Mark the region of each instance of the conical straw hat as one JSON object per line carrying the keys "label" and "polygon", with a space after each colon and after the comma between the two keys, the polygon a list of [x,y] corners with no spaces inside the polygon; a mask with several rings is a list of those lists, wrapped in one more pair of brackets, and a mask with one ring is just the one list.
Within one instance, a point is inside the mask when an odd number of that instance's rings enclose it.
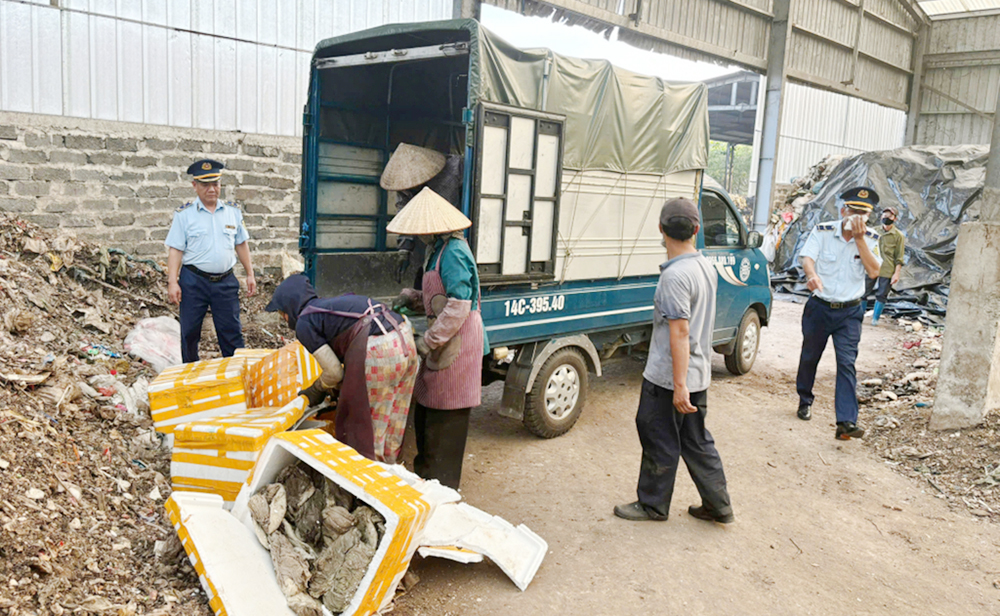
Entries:
{"label": "conical straw hat", "polygon": [[404,143],[401,143],[390,158],[380,178],[380,184],[383,189],[396,191],[410,189],[425,183],[434,177],[444,169],[446,162],[445,156],[437,151]]}
{"label": "conical straw hat", "polygon": [[450,203],[431,189],[425,187],[393,218],[387,226],[387,232],[405,235],[432,235],[445,234],[465,229],[471,226],[471,221]]}

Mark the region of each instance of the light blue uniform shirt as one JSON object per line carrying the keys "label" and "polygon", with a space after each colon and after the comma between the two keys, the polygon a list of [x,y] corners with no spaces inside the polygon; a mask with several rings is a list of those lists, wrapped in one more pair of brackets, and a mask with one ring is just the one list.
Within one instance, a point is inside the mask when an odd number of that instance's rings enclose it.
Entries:
{"label": "light blue uniform shirt", "polygon": [[[844,220],[820,224],[811,231],[799,256],[812,258],[815,262],[816,272],[822,281],[823,289],[813,294],[829,302],[846,302],[861,298],[865,292],[865,283],[867,276],[854,239],[844,240],[842,232]],[[868,228],[865,235],[866,243],[880,265],[882,261],[878,247],[879,234]]]}
{"label": "light blue uniform shirt", "polygon": [[243,212],[230,202],[218,201],[215,212],[210,212],[197,198],[175,210],[170,230],[164,244],[183,252],[182,264],[192,266],[211,274],[221,274],[233,268],[237,261],[235,246],[242,244],[248,240],[249,236],[243,223]]}

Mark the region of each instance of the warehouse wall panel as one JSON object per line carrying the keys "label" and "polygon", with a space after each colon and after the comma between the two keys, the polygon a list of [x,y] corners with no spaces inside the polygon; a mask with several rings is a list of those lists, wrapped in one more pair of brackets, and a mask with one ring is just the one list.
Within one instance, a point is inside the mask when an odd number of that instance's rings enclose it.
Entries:
{"label": "warehouse wall panel", "polygon": [[322,39],[391,22],[447,19],[452,16],[452,0],[0,0],[0,110],[188,127],[285,135],[301,135],[301,114],[308,84],[309,61],[315,44]]}
{"label": "warehouse wall panel", "polygon": [[924,75],[919,113],[916,124],[915,143],[938,145],[985,144],[990,142],[994,115],[1000,83],[1000,15],[974,15],[932,21],[927,49],[924,58]]}

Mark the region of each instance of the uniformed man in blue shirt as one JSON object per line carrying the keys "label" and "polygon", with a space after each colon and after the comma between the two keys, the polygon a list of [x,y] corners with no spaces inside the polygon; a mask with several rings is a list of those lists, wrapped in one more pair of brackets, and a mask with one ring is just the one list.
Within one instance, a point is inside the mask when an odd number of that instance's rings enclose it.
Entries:
{"label": "uniformed man in blue shirt", "polygon": [[842,220],[817,225],[809,235],[799,257],[812,296],[805,305],[802,320],[803,342],[797,378],[797,390],[800,401],[797,416],[803,420],[810,420],[816,369],[829,338],[833,338],[837,367],[835,396],[836,426],[835,438],[843,440],[862,437],[865,430],[857,425],[858,411],[855,362],[857,356],[864,312],[862,302],[867,278],[877,278],[881,262],[878,249],[878,234],[866,227],[866,219],[880,199],[872,188],[857,187],[840,194]]}
{"label": "uniformed man in blue shirt", "polygon": [[244,347],[240,321],[239,282],[232,270],[238,258],[245,270],[248,295],[252,296],[257,292],[242,211],[233,203],[219,200],[222,163],[208,159],[196,161],[187,169],[198,198],[176,209],[165,244],[168,248],[168,300],[180,306],[181,343],[182,357],[185,363],[198,361],[202,323],[207,310],[211,309],[222,356],[232,356],[236,349]]}

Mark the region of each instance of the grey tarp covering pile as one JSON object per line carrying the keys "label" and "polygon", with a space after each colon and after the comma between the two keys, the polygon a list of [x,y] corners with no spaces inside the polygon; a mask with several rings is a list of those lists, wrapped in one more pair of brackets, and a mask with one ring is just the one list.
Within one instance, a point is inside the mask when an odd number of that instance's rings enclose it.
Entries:
{"label": "grey tarp covering pile", "polygon": [[898,227],[906,237],[906,259],[895,294],[890,297],[886,312],[892,316],[921,316],[930,321],[941,321],[946,306],[950,276],[960,223],[979,219],[978,197],[983,186],[989,146],[966,146],[947,147],[919,146],[886,151],[868,152],[845,159],[833,172],[814,199],[804,207],[801,217],[788,226],[775,256],[772,282],[778,290],[807,295],[797,258],[809,233],[816,224],[838,219],[841,203],[837,196],[851,187],[862,185],[873,187],[881,197],[880,205],[869,224],[875,228],[882,206],[895,206],[899,211]]}
{"label": "grey tarp covering pile", "polygon": [[699,83],[668,83],[659,78],[641,75],[618,68],[603,60],[582,60],[556,54],[546,49],[520,50],[471,20],[446,21],[388,25],[321,41],[315,49],[316,58],[461,41],[470,43],[469,108],[485,101],[566,115],[564,167],[570,169],[662,174],[707,167],[709,130],[706,85]]}

